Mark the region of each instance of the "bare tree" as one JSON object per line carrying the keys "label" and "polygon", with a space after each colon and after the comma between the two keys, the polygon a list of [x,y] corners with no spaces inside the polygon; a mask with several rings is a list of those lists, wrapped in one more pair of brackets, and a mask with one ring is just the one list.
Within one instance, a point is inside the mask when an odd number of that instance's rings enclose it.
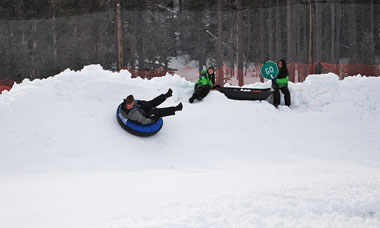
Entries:
{"label": "bare tree", "polygon": [[244,84],[243,65],[243,48],[242,50],[243,45],[242,32],[243,34],[242,11],[241,0],[237,0],[237,77],[239,86],[243,86]]}
{"label": "bare tree", "polygon": [[222,22],[223,24],[222,17],[222,0],[218,0],[217,4],[217,35],[218,33],[216,44],[216,49],[217,67],[218,67],[217,72],[217,84],[222,85],[223,83],[224,76],[223,73],[223,58],[224,52],[222,46],[222,40],[223,36],[222,31]]}
{"label": "bare tree", "polygon": [[296,61],[296,46],[297,36],[299,28],[299,11],[294,8],[296,7],[291,4],[292,0],[287,0],[287,59],[289,62],[292,61]]}
{"label": "bare tree", "polygon": [[331,52],[331,57],[330,57],[332,62],[336,62],[335,43],[336,45],[336,24],[337,26],[335,13],[336,9],[336,3],[334,2],[333,1],[330,5],[330,9],[331,15],[330,22],[331,30],[330,32],[331,36],[331,40],[330,42],[332,46],[330,50]]}
{"label": "bare tree", "polygon": [[278,0],[276,1],[275,10],[275,19],[274,17],[275,25],[274,27],[275,31],[275,57],[276,61],[277,61],[282,58],[282,49],[281,40],[282,42],[281,32],[282,28],[281,24],[282,20],[281,15],[281,9],[279,5],[280,1],[282,1],[283,0]]}
{"label": "bare tree", "polygon": [[272,7],[268,9],[269,11],[269,15],[268,20],[267,18],[268,23],[266,26],[266,27],[268,30],[268,47],[267,51],[269,52],[269,59],[273,58],[275,53],[274,41],[275,39],[274,29],[273,22],[274,12],[272,12],[276,10],[276,8],[274,7]]}
{"label": "bare tree", "polygon": [[203,12],[199,11],[196,11],[194,15],[195,15],[195,20],[194,20],[197,26],[196,27],[196,34],[198,34],[197,38],[198,38],[197,42],[199,47],[198,57],[199,67],[199,71],[201,71],[206,64],[206,33],[205,29],[203,25],[204,24],[202,20],[203,18]]}
{"label": "bare tree", "polygon": [[314,37],[314,45],[315,45],[312,50],[314,50],[314,55],[313,62],[311,63],[316,63],[320,62],[321,58],[321,46],[322,32],[321,23],[323,19],[321,16],[321,3],[317,1],[313,2],[315,9],[313,13],[312,14],[313,22],[313,26],[314,28],[312,32],[312,36]]}
{"label": "bare tree", "polygon": [[349,24],[349,51],[350,63],[356,63],[357,61],[357,57],[356,59],[357,53],[357,24],[356,9],[356,5],[354,4],[349,4],[349,19],[350,17]]}
{"label": "bare tree", "polygon": [[369,53],[369,57],[372,61],[371,60],[371,64],[375,58],[374,50],[375,48],[375,39],[374,41],[375,35],[375,23],[374,25],[375,17],[375,0],[372,0],[370,4],[370,20],[369,39],[369,44],[372,44],[373,46],[373,48],[370,48]]}
{"label": "bare tree", "polygon": [[260,22],[259,24],[259,28],[260,44],[262,45],[258,45],[259,47],[260,56],[259,54],[260,60],[260,62],[265,61],[269,59],[268,54],[268,53],[265,47],[266,47],[266,42],[267,44],[265,37],[265,33],[266,35],[264,28],[266,20],[264,20],[264,15],[266,10],[262,7],[260,7],[259,10],[260,17],[262,20],[261,24]]}

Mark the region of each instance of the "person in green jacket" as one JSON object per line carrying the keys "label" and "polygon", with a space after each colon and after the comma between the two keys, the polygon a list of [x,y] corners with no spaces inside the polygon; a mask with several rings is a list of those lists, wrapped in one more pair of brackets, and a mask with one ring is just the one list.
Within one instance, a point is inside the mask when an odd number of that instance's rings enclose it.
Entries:
{"label": "person in green jacket", "polygon": [[215,86],[215,80],[214,67],[211,66],[207,69],[203,69],[196,83],[194,88],[194,92],[192,96],[189,100],[190,103],[193,103],[195,99],[200,100],[207,96],[211,89],[212,89],[219,86]]}
{"label": "person in green jacket", "polygon": [[291,104],[291,100],[290,93],[288,87],[289,76],[289,72],[287,68],[287,65],[285,60],[281,59],[277,64],[279,69],[279,73],[278,73],[277,77],[272,79],[272,87],[274,90],[274,106],[277,107],[280,103],[280,90],[284,95],[285,101],[285,105],[290,106]]}

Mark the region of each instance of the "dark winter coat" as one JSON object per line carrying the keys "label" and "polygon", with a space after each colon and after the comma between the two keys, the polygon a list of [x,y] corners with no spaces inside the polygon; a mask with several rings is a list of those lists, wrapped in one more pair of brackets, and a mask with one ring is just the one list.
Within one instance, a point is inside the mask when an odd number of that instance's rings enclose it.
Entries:
{"label": "dark winter coat", "polygon": [[287,66],[287,64],[285,60],[280,60],[282,63],[282,68],[279,69],[279,73],[277,74],[276,81],[280,89],[281,88],[286,87],[288,83],[289,79],[289,72]]}
{"label": "dark winter coat", "polygon": [[207,69],[203,69],[201,73],[198,80],[195,85],[196,88],[200,86],[207,85],[211,86],[210,87],[210,89],[214,87],[213,86],[215,83],[215,75],[214,73],[210,75]]}
{"label": "dark winter coat", "polygon": [[122,106],[121,114],[126,118],[133,121],[144,125],[150,124],[154,121],[150,118],[144,116],[145,112],[140,106],[147,101],[139,100],[135,100],[135,106],[134,104],[133,108],[129,109],[126,108],[126,104],[125,100]]}

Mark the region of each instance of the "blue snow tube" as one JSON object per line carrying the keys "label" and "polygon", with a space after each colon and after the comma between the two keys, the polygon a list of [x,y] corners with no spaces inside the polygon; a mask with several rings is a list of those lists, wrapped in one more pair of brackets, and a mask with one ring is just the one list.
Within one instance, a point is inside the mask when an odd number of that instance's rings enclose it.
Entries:
{"label": "blue snow tube", "polygon": [[121,108],[122,104],[121,103],[118,107],[116,114],[117,119],[119,123],[124,129],[133,134],[139,136],[151,136],[155,134],[161,129],[163,125],[163,121],[161,117],[157,122],[147,125],[143,125],[130,120],[124,117],[121,113]]}

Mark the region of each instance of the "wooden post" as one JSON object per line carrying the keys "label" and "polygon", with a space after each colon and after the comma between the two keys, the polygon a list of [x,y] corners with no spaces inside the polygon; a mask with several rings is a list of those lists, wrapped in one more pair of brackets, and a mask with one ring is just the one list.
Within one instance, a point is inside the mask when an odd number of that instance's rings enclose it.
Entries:
{"label": "wooden post", "polygon": [[120,5],[121,4],[117,3],[116,8],[117,25],[117,29],[118,45],[118,70],[120,71],[123,67],[123,56],[122,39],[122,31],[121,18],[120,9]]}

